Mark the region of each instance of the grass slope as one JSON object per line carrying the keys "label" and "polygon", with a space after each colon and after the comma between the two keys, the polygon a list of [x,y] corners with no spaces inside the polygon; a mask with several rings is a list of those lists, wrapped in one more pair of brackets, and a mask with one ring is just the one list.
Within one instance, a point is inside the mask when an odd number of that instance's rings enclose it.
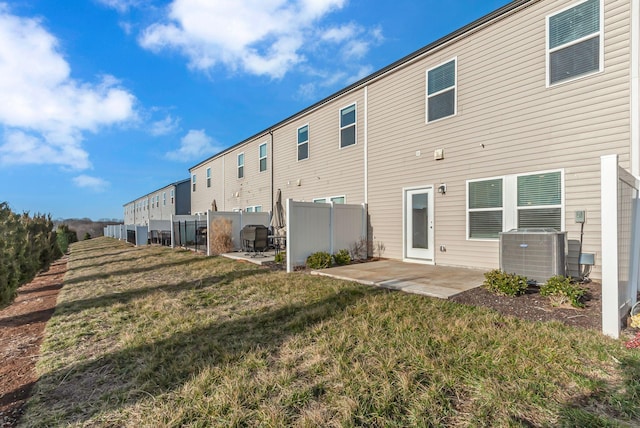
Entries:
{"label": "grass slope", "polygon": [[22,421],[23,426],[321,426],[632,426],[640,423],[640,356],[618,343],[592,331],[574,330],[559,324],[542,324],[507,318],[490,311],[419,296],[381,290],[332,279],[269,271],[252,265],[165,248],[134,248],[105,237],[73,244],[67,275],[55,314],[48,325],[38,368],[40,378]]}

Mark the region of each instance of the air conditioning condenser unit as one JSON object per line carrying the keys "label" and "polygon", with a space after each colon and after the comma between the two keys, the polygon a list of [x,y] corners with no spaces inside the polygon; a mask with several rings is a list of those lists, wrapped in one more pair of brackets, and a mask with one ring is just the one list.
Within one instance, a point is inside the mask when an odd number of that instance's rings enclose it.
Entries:
{"label": "air conditioning condenser unit", "polygon": [[510,231],[500,233],[500,269],[506,272],[525,276],[530,280],[540,283],[546,282],[550,277],[558,275],[566,275],[566,255],[567,249],[566,232],[560,232],[552,228],[528,228],[524,229],[514,229]]}

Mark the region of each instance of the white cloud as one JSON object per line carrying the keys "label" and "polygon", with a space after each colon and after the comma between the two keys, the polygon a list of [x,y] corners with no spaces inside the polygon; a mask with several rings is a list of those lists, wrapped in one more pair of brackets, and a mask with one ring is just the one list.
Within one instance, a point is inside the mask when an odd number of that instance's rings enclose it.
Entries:
{"label": "white cloud", "polygon": [[219,145],[215,145],[212,138],[206,135],[205,130],[191,130],[181,139],[180,146],[177,150],[166,153],[165,157],[171,160],[180,161],[189,161],[209,156],[214,154],[222,149]]}
{"label": "white cloud", "polygon": [[152,123],[149,132],[154,136],[160,136],[169,134],[179,129],[180,119],[172,117],[171,115],[168,115],[163,119]]}
{"label": "white cloud", "polygon": [[95,0],[99,3],[103,4],[103,5],[117,10],[120,12],[124,12],[128,11],[131,7],[138,7],[143,4],[143,0]]}
{"label": "white cloud", "polygon": [[97,84],[81,82],[70,77],[70,66],[60,52],[57,39],[45,30],[39,20],[11,15],[6,4],[0,2],[0,101],[0,124],[5,128],[4,137],[0,144],[0,162],[6,164],[39,164],[44,163],[57,164],[76,169],[90,168],[88,155],[81,145],[85,132],[97,132],[102,127],[133,120],[136,116],[134,108],[135,99],[133,95],[121,87],[118,81],[112,76],[102,76]]}
{"label": "white cloud", "polygon": [[362,57],[372,43],[363,37],[370,38],[376,30],[369,32],[354,23],[335,27],[331,25],[321,32],[315,29],[321,21],[326,20],[329,14],[344,7],[346,0],[219,0],[210,2],[199,0],[173,0],[168,8],[165,20],[151,25],[140,35],[139,42],[143,47],[156,52],[171,49],[176,50],[188,58],[190,68],[206,71],[220,64],[233,71],[238,70],[252,74],[280,78],[295,66],[308,61],[307,55],[316,50],[318,44],[331,45],[334,50],[336,42],[348,46],[347,53],[353,57]]}
{"label": "white cloud", "polygon": [[90,176],[86,175],[80,175],[73,178],[73,181],[75,185],[81,188],[86,188],[96,192],[100,192],[104,191],[109,187],[110,183],[100,178]]}

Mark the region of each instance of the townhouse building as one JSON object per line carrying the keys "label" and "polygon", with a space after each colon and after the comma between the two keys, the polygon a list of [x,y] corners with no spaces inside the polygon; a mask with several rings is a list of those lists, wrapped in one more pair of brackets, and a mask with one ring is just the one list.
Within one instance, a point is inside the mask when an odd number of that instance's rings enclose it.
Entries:
{"label": "townhouse building", "polygon": [[[190,168],[191,212],[210,210],[215,199],[218,210],[271,210],[277,189],[284,197],[303,201],[367,204],[369,215],[369,239],[386,245],[385,257],[414,262],[489,269],[498,266],[499,233],[516,228],[552,228],[566,232],[570,241],[579,241],[582,251],[596,254],[595,277],[598,273],[598,257],[601,250],[600,156],[616,153],[622,166],[638,176],[640,169],[640,0],[517,0],[446,36]],[[576,211],[585,213],[585,224],[576,221]]]}

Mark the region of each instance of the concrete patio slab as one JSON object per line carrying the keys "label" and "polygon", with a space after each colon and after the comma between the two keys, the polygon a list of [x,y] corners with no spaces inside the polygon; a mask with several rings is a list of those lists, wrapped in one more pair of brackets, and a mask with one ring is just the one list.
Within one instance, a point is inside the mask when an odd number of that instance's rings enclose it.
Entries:
{"label": "concrete patio slab", "polygon": [[357,282],[362,284],[375,286],[438,298],[447,299],[464,291],[482,285],[484,278],[484,270],[456,267],[436,266],[410,263],[394,260],[383,260],[374,262],[362,263],[311,271],[312,274]]}
{"label": "concrete patio slab", "polygon": [[235,252],[220,254],[220,256],[231,259],[236,260],[246,261],[258,265],[262,265],[268,262],[273,262],[275,258],[275,251],[266,251],[262,253],[257,254],[247,253],[243,251],[238,251],[240,252]]}

